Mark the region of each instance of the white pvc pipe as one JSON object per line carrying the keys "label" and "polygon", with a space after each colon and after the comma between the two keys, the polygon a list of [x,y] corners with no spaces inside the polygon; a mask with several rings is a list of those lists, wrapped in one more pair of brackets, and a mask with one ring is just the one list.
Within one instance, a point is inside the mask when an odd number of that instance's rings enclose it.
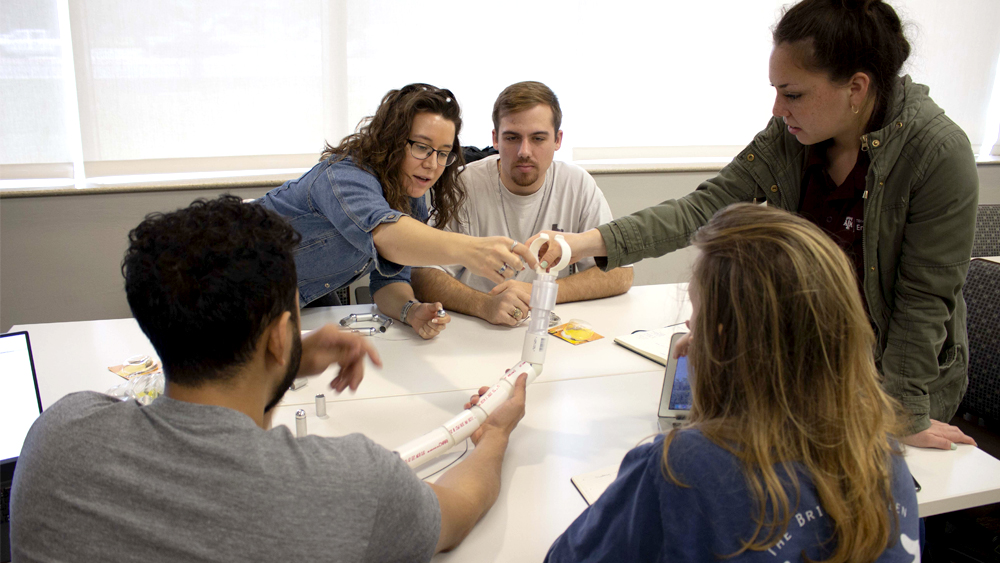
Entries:
{"label": "white pvc pipe", "polygon": [[[522,350],[522,360],[506,372],[494,386],[481,396],[477,404],[462,412],[435,429],[397,448],[396,452],[412,468],[416,468],[445,453],[458,443],[472,435],[495,409],[512,395],[517,377],[527,373],[527,384],[531,384],[540,374],[545,358],[548,336],[548,324],[557,299],[558,287],[556,280],[558,271],[565,267],[571,254],[570,248],[561,235],[556,235],[555,240],[562,248],[563,261],[548,272],[537,267],[530,300],[532,311]],[[548,236],[543,233],[528,250],[536,255],[542,244],[549,241]]]}

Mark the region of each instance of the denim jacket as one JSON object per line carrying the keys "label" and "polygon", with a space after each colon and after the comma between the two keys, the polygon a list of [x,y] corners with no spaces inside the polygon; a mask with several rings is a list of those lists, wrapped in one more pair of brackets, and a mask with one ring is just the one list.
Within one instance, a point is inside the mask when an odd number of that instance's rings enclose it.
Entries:
{"label": "denim jacket", "polygon": [[349,159],[337,161],[330,159],[319,163],[299,179],[289,181],[265,194],[257,202],[282,215],[303,238],[295,252],[295,259],[301,303],[305,305],[370,273],[370,288],[373,295],[384,286],[398,282],[410,283],[410,267],[397,264],[378,255],[373,238],[373,230],[382,223],[394,223],[407,214],[422,222],[427,222],[428,212],[424,198],[410,198],[411,213],[404,214],[390,207],[383,194],[382,186],[374,175],[358,167]]}
{"label": "denim jacket", "polygon": [[[912,414],[910,432],[918,432],[930,427],[929,417],[947,423],[956,412],[967,384],[968,350],[966,328],[966,310],[962,290],[970,258],[978,199],[978,174],[968,137],[928,96],[928,87],[913,83],[908,76],[900,78],[882,127],[861,138],[870,158],[864,204],[864,293],[877,340],[873,356],[884,378],[883,387]],[[736,202],[763,201],[786,210],[797,212],[807,149],[788,132],[781,118],[773,118],[746,148],[714,178],[702,183],[694,192],[598,227],[607,247],[608,257],[597,264],[607,270],[687,246],[693,233],[723,207]]]}

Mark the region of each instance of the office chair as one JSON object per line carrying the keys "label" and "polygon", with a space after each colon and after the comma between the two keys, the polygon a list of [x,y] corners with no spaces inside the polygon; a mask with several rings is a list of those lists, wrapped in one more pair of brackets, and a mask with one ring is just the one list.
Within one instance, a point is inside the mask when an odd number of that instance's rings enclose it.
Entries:
{"label": "office chair", "polygon": [[351,304],[350,295],[350,288],[345,286],[335,291],[342,305],[347,305]]}
{"label": "office chair", "polygon": [[1000,256],[1000,204],[983,204],[978,206],[975,229],[972,257]]}
{"label": "office chair", "polygon": [[1000,263],[983,260],[972,260],[970,266],[963,291],[968,309],[967,323],[969,347],[968,387],[959,411],[983,418],[992,423],[1000,422]]}
{"label": "office chair", "polygon": [[[994,455],[996,425],[1000,420],[1000,264],[985,260],[972,260],[963,291],[968,309],[968,336],[969,344],[968,389],[959,410],[967,422],[978,418],[981,426],[987,426],[975,437],[982,449]],[[926,518],[926,546],[923,553],[923,561],[945,561],[957,563],[996,561],[1000,548],[1000,503],[940,514]],[[979,243],[982,230],[981,222],[984,218],[983,207],[992,208],[992,213],[1000,213],[1000,206],[980,206],[975,240]],[[997,245],[998,237],[998,215],[992,215],[992,244]],[[997,256],[995,246],[981,255]]]}

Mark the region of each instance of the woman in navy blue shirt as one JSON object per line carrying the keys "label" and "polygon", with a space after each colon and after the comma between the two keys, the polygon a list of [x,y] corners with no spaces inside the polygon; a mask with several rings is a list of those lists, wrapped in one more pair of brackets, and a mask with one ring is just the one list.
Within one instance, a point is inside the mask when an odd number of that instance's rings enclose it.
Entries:
{"label": "woman in navy blue shirt", "polygon": [[695,234],[694,243],[700,251],[688,289],[693,309],[689,334],[676,353],[688,355],[693,402],[688,425],[634,449],[623,460],[616,481],[552,545],[546,561],[787,561],[878,562],[919,560],[919,522],[914,484],[894,436],[900,431],[899,405],[882,390],[873,357],[874,334],[854,282],[852,265],[842,250],[813,223],[787,212],[751,204],[735,204],[720,211]]}
{"label": "woman in navy blue shirt", "polygon": [[[441,304],[416,302],[410,283],[410,266],[460,264],[500,284],[526,265],[536,265],[526,246],[503,236],[478,238],[440,230],[425,225],[432,214],[438,225],[448,224],[465,197],[455,178],[463,162],[459,137],[462,115],[452,92],[425,84],[412,84],[386,94],[375,114],[362,121],[355,133],[345,138],[336,148],[327,144],[320,163],[300,178],[288,182],[266,194],[259,202],[285,217],[303,237],[295,256],[301,302],[307,305],[370,273],[370,293],[381,311],[413,327],[425,340],[437,335],[450,319],[435,316]],[[431,191],[430,211],[424,196]]]}

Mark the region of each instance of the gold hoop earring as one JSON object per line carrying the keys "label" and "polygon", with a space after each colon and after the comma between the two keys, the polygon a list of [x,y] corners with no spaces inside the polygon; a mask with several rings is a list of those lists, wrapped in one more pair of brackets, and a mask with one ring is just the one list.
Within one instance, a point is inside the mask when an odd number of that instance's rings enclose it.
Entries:
{"label": "gold hoop earring", "polygon": [[852,104],[851,107],[851,109],[854,114],[858,114],[860,110],[860,108],[856,107]]}

